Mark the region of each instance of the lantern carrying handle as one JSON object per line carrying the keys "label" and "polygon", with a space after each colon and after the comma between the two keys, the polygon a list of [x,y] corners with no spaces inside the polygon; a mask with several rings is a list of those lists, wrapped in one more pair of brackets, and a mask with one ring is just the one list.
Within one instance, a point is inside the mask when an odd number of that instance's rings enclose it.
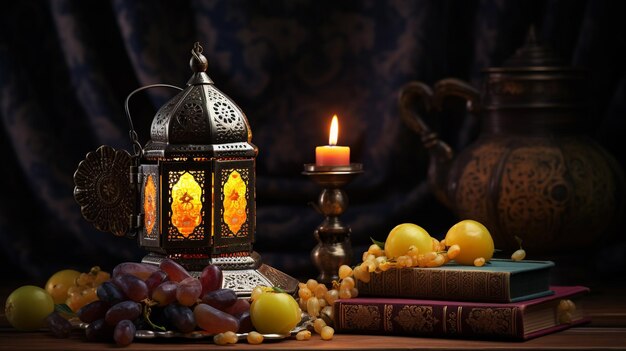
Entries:
{"label": "lantern carrying handle", "polygon": [[138,136],[135,130],[129,108],[129,101],[132,96],[137,93],[144,90],[152,88],[163,87],[176,89],[180,91],[184,89],[177,86],[166,84],[152,84],[138,88],[133,91],[126,97],[125,102],[125,110],[129,125],[130,129],[129,134],[133,147],[134,155],[136,157],[140,157],[143,151],[142,147],[138,139]]}

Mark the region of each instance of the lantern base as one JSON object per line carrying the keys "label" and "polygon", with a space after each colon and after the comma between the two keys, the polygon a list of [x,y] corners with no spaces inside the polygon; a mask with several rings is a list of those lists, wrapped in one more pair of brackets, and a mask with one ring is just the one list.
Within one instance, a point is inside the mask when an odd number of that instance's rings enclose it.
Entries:
{"label": "lantern base", "polygon": [[[277,269],[262,263],[260,255],[254,251],[249,256],[235,257],[217,257],[210,260],[206,260],[205,266],[209,264],[215,264],[221,268],[223,275],[222,288],[228,288],[234,290],[238,297],[249,297],[256,286],[265,286],[278,287],[290,294],[295,294],[298,286],[298,280]],[[157,265],[167,257],[164,255],[154,253],[150,253],[142,259],[142,263]],[[200,277],[201,270],[194,269],[197,265],[188,272],[195,277]]]}

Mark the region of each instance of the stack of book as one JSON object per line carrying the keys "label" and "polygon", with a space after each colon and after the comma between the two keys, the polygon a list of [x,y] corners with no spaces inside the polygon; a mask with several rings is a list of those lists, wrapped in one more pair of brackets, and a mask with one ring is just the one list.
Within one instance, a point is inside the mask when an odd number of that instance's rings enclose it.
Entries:
{"label": "stack of book", "polygon": [[359,298],[339,300],[334,304],[335,323],[337,332],[368,334],[372,333],[421,336],[526,340],[588,322],[582,306],[582,297],[590,290],[582,286],[550,286],[550,272],[554,264],[549,261],[514,261],[493,259],[489,265],[481,267],[450,265],[433,268],[411,268],[395,269],[371,275],[370,283],[358,282]]}

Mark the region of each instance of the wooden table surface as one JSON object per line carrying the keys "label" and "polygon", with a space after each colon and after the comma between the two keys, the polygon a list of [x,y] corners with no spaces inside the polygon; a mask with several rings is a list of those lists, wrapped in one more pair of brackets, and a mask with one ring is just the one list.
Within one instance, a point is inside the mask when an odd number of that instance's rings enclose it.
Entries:
{"label": "wooden table surface", "polygon": [[[466,349],[504,349],[508,350],[515,349],[592,350],[602,350],[613,349],[626,350],[626,285],[615,287],[592,287],[592,292],[585,300],[585,309],[592,318],[592,322],[584,326],[573,328],[557,333],[522,342],[470,340],[455,340],[451,339],[337,334],[332,341],[323,341],[315,334],[309,341],[297,341],[293,339],[264,343],[260,345],[250,345],[243,343],[226,346],[219,346],[203,341],[187,341],[156,339],[148,341],[137,341],[123,349],[156,351],[165,350],[205,350],[226,348],[226,350],[309,350],[330,349],[334,350],[379,349],[412,350],[435,349],[439,350]],[[33,332],[19,332],[9,326],[3,312],[0,316],[0,350],[102,350],[121,349],[112,343],[94,343],[85,341],[83,334],[79,331],[69,339],[56,339],[45,331]],[[4,302],[10,290],[3,288],[1,297]]]}

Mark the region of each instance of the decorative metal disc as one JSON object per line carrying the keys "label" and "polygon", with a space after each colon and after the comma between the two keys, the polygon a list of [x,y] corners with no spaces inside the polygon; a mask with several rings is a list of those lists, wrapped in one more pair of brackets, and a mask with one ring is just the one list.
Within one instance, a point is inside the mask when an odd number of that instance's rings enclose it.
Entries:
{"label": "decorative metal disc", "polygon": [[133,196],[129,177],[131,161],[131,155],[125,150],[116,150],[109,146],[103,145],[96,150],[87,154],[85,159],[80,162],[74,176],[75,187],[74,192],[74,198],[81,207],[81,213],[86,220],[92,223],[99,230],[112,233],[117,236],[125,236],[130,228],[129,218],[133,211]]}

